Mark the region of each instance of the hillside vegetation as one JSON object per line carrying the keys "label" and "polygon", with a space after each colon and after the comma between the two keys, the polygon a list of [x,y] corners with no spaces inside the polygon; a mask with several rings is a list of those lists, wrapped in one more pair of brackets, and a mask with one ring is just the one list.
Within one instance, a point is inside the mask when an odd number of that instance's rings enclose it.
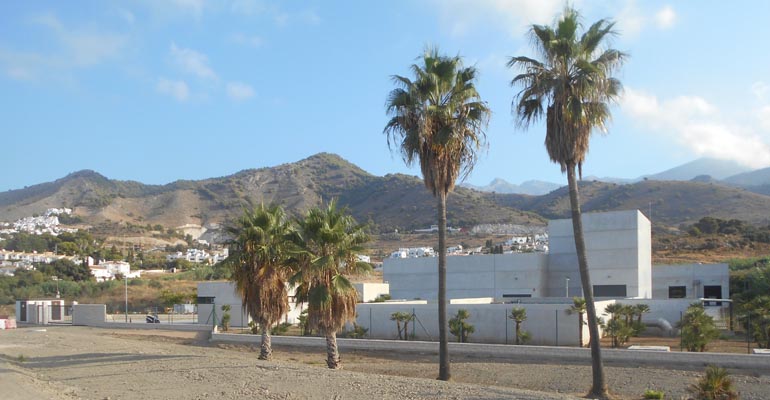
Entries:
{"label": "hillside vegetation", "polygon": [[[360,223],[368,223],[374,233],[414,230],[435,224],[435,200],[418,177],[396,174],[375,176],[334,154],[320,153],[300,161],[266,168],[244,170],[228,176],[194,181],[178,181],[163,185],[145,185],[139,182],[111,180],[93,171],[76,172],[58,180],[0,194],[0,220],[10,221],[43,212],[50,207],[72,207],[79,222],[92,226],[161,225],[169,228],[192,224],[211,227],[227,222],[241,213],[243,209],[262,203],[280,203],[293,215],[300,215],[311,207],[336,197]],[[756,225],[769,224],[770,196],[713,182],[644,180],[631,184],[623,184],[588,181],[579,183],[585,212],[636,209],[651,215],[654,226],[665,230],[695,223],[702,217],[735,218]],[[459,187],[448,197],[448,225],[456,227],[469,227],[483,223],[501,223],[542,226],[550,219],[569,217],[569,200],[566,186],[541,196],[493,193]]]}

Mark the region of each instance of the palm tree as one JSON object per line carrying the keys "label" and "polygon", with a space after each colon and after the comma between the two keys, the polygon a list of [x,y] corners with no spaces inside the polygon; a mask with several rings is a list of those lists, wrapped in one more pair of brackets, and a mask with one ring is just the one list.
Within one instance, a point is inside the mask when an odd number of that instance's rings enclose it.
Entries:
{"label": "palm tree", "polygon": [[527,317],[526,309],[521,307],[513,307],[510,314],[508,319],[512,319],[515,323],[515,344],[518,345],[520,344],[520,339],[522,338],[522,334],[520,328],[521,323],[525,321]]}
{"label": "palm tree", "polygon": [[583,347],[583,327],[585,323],[584,320],[584,316],[586,312],[586,302],[585,298],[579,297],[573,297],[573,304],[567,311],[568,314],[578,314],[579,328],[579,347]]}
{"label": "palm tree", "polygon": [[344,275],[366,272],[371,269],[370,264],[357,261],[356,252],[362,250],[361,245],[370,239],[361,226],[343,210],[338,209],[335,199],[324,208],[312,208],[298,223],[302,249],[297,255],[297,271],[290,277],[289,282],[296,286],[296,304],[306,303],[308,307],[307,323],[311,329],[317,329],[325,335],[327,346],[327,366],[331,369],[342,369],[337,345],[336,334],[346,323],[354,320],[356,316],[357,291]]}
{"label": "palm tree", "polygon": [[508,62],[509,67],[522,71],[512,80],[511,85],[523,87],[513,100],[512,108],[520,126],[525,127],[544,117],[546,122],[546,136],[545,143],[550,159],[561,166],[562,172],[567,172],[573,228],[581,282],[586,303],[591,346],[593,381],[589,396],[601,398],[609,397],[602,364],[597,318],[588,266],[583,233],[576,169],[582,178],[582,166],[589,147],[590,135],[595,128],[605,130],[605,124],[610,118],[609,103],[617,99],[622,88],[620,82],[611,75],[622,63],[627,56],[622,52],[604,47],[608,39],[615,34],[614,23],[603,19],[596,22],[579,35],[578,31],[582,26],[579,12],[568,6],[553,26],[533,25],[530,30],[533,44],[543,58],[539,60],[523,56],[513,57]]}
{"label": "palm tree", "polygon": [[464,67],[460,56],[451,57],[440,55],[436,48],[427,48],[423,55],[421,65],[415,64],[411,66],[414,79],[396,75],[391,78],[398,87],[389,92],[387,103],[387,112],[391,118],[384,129],[390,149],[397,146],[407,166],[419,163],[425,186],[437,197],[438,230],[438,311],[440,354],[439,379],[448,381],[450,374],[448,350],[446,280],[446,200],[459,178],[465,178],[472,170],[477,159],[477,152],[485,144],[485,132],[490,113],[486,103],[482,102],[475,86],[477,72],[474,67]]}
{"label": "palm tree", "polygon": [[262,333],[262,339],[259,359],[270,360],[272,355],[270,328],[281,320],[288,310],[288,301],[286,284],[289,271],[288,264],[294,229],[281,206],[266,207],[261,205],[251,211],[246,210],[234,226],[227,229],[233,237],[230,243],[231,252],[226,262],[232,269],[232,279],[247,311],[253,320],[258,323]]}

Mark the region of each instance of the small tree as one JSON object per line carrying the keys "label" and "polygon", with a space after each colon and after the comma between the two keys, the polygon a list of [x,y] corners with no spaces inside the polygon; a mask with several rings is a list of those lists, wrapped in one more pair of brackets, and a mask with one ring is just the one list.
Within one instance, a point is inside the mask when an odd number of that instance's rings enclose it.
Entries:
{"label": "small tree", "polygon": [[223,313],[221,320],[222,327],[223,331],[228,331],[230,326],[230,321],[231,317],[229,311],[231,310],[231,306],[229,304],[221,305],[221,309]]}
{"label": "small tree", "polygon": [[733,391],[732,381],[725,369],[710,364],[705,370],[705,374],[697,383],[690,386],[687,390],[694,395],[696,399],[703,400],[731,400],[738,399],[738,394]]}
{"label": "small tree", "polygon": [[460,309],[454,317],[449,320],[449,324],[450,332],[456,337],[458,341],[462,343],[466,343],[470,334],[472,334],[475,330],[474,326],[464,321],[466,321],[470,316],[470,313],[464,309]]}
{"label": "small tree", "polygon": [[[412,313],[404,312],[396,312],[390,315],[392,316],[389,318],[397,323],[398,335],[398,339],[408,340],[408,328],[409,322],[414,321],[414,316]],[[403,336],[401,335],[403,331]]]}
{"label": "small tree", "polygon": [[578,324],[579,342],[579,346],[582,347],[583,345],[583,326],[585,325],[584,316],[586,312],[586,300],[581,297],[573,297],[573,304],[567,311],[568,315],[578,314]]}
{"label": "small tree", "polygon": [[632,325],[634,332],[634,336],[637,336],[642,333],[646,329],[642,321],[642,315],[650,312],[650,307],[646,304],[641,303],[634,306],[634,313],[636,317],[636,321]]}
{"label": "small tree", "polygon": [[304,309],[300,314],[298,318],[298,324],[300,328],[302,336],[307,336],[312,335],[312,330],[309,325],[308,322],[308,310]]}
{"label": "small tree", "polygon": [[526,309],[521,307],[515,307],[511,310],[511,314],[507,317],[515,322],[515,344],[517,345],[526,343],[530,337],[529,333],[520,329],[521,323],[525,321],[527,317]]}
{"label": "small tree", "polygon": [[618,303],[614,303],[609,305],[605,309],[605,314],[609,316],[609,320],[607,321],[605,330],[612,340],[612,347],[616,348],[627,342],[633,332],[632,328],[628,324],[626,320],[628,307]]}
{"label": "small tree", "polygon": [[690,352],[703,352],[711,341],[719,337],[719,333],[714,323],[713,318],[705,313],[705,307],[700,303],[693,303],[688,308],[679,324],[681,330],[682,342],[683,346]]}

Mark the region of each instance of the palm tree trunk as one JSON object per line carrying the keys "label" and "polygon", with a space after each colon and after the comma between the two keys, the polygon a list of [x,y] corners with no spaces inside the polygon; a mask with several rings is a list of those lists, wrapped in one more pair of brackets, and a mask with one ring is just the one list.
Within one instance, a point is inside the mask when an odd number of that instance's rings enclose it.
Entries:
{"label": "palm tree trunk", "polygon": [[579,269],[584,295],[588,317],[589,334],[591,343],[592,373],[593,377],[592,386],[588,395],[592,398],[605,399],[609,397],[602,362],[598,324],[591,282],[589,273],[585,243],[583,232],[578,186],[575,174],[575,163],[567,164],[567,171],[571,210],[574,236]]}
{"label": "palm tree trunk", "polygon": [[271,338],[269,329],[266,324],[262,324],[262,332],[260,354],[258,358],[261,360],[268,360],[268,361],[272,359],[272,355]]}
{"label": "palm tree trunk", "polygon": [[438,237],[439,235],[438,256],[438,306],[439,340],[440,344],[439,349],[440,361],[438,380],[448,381],[451,377],[448,349],[447,308],[446,283],[446,213],[446,201],[447,193],[443,191],[438,195]]}
{"label": "palm tree trunk", "polygon": [[583,328],[584,322],[583,317],[583,313],[579,313],[579,347],[583,348],[582,347],[584,346],[583,341]]}
{"label": "palm tree trunk", "polygon": [[515,340],[515,344],[518,345],[520,344],[520,324],[517,320],[515,328],[515,333],[516,337]]}
{"label": "palm tree trunk", "polygon": [[340,360],[336,338],[336,332],[332,331],[326,333],[327,355],[327,364],[328,368],[333,369],[341,369],[342,365]]}

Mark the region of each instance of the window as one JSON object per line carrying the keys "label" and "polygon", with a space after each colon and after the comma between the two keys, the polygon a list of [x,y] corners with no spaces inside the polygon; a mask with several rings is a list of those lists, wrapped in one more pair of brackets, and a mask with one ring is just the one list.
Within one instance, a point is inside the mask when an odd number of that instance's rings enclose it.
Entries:
{"label": "window", "polygon": [[684,286],[669,286],[668,291],[668,298],[672,299],[675,298],[686,298],[686,287]]}
{"label": "window", "polygon": [[626,297],[627,293],[626,285],[594,285],[593,288],[595,297]]}
{"label": "window", "polygon": [[197,304],[214,304],[215,297],[197,297]]}

